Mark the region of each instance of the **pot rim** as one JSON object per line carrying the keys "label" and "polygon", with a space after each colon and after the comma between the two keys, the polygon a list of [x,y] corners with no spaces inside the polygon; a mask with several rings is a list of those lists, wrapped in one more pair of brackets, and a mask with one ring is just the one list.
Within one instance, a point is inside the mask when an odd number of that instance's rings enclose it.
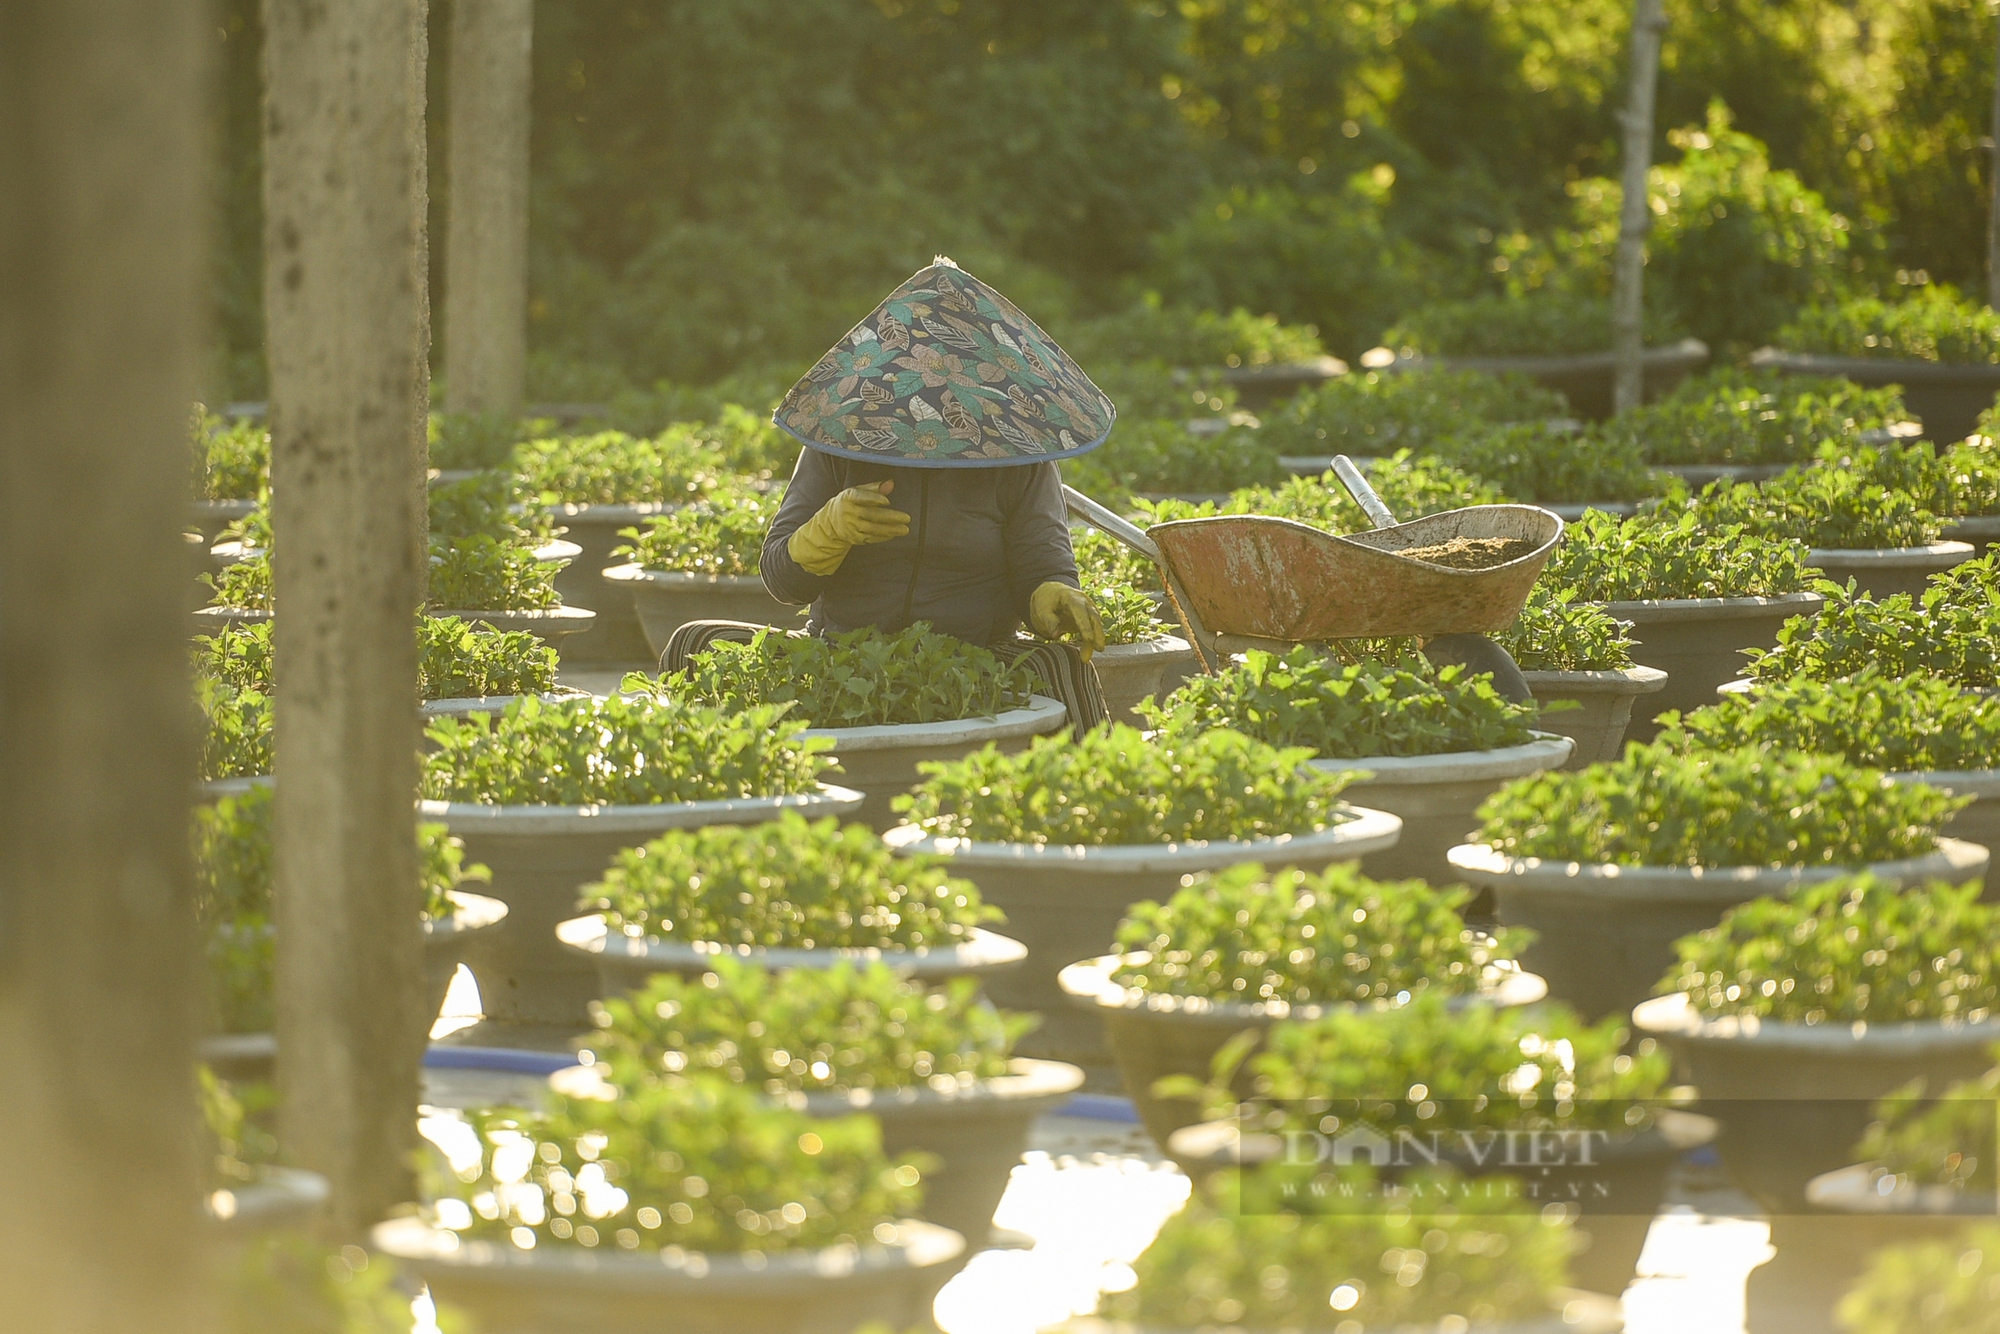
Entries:
{"label": "pot rim", "polygon": [[1473,884],[1525,894],[1544,893],[1614,897],[1630,900],[1739,902],[1745,898],[1788,893],[1802,887],[1860,871],[1870,871],[1883,878],[1901,881],[1943,879],[1959,884],[1983,874],[1990,860],[1986,848],[1961,840],[1941,836],[1936,850],[1923,856],[1854,866],[1821,866],[1777,868],[1747,866],[1700,868],[1569,862],[1509,856],[1484,843],[1464,843],[1447,850],[1447,862]]}
{"label": "pot rim", "polygon": [[509,912],[508,905],[497,897],[461,890],[453,890],[446,892],[454,905],[454,912],[442,921],[431,919],[423,923],[426,942],[440,942],[495,928],[503,923]]}
{"label": "pot rim", "polygon": [[1978,383],[2000,383],[2000,363],[1931,361],[1913,358],[1871,358],[1832,353],[1798,351],[1767,346],[1751,352],[1751,366],[1839,375],[1850,379],[1872,374],[1885,383],[1972,381]]}
{"label": "pot rim", "polygon": [[1067,709],[1060,701],[1041,695],[1031,695],[1027,705],[990,716],[915,723],[826,728],[808,727],[799,736],[834,740],[833,754],[906,749],[925,749],[936,746],[1009,739],[1045,734],[1059,729],[1067,719]]}
{"label": "pot rim", "polygon": [[1523,671],[1522,675],[1531,687],[1541,686],[1557,689],[1567,688],[1583,694],[1638,695],[1654,693],[1664,688],[1669,675],[1661,669],[1635,664],[1632,668],[1570,671]]}
{"label": "pot rim", "polygon": [[[1326,1001],[1295,1005],[1283,1001],[1249,1002],[1151,992],[1125,986],[1113,979],[1114,970],[1129,960],[1140,961],[1151,958],[1151,951],[1134,951],[1122,954],[1108,954],[1066,965],[1058,975],[1058,985],[1075,1006],[1232,1027],[1288,1022],[1310,1022],[1332,1013],[1392,1008],[1372,1002]],[[1489,1001],[1505,1008],[1533,1004],[1548,998],[1547,980],[1520,967],[1517,960],[1490,963],[1477,991],[1447,998],[1447,1008],[1459,1009],[1478,1001]]]}
{"label": "pot rim", "polygon": [[[964,1238],[948,1229],[909,1218],[896,1221],[897,1239],[890,1243],[765,1253],[705,1253],[670,1248],[630,1253],[615,1248],[552,1247],[524,1250],[499,1242],[462,1239],[417,1217],[401,1217],[378,1224],[370,1232],[371,1249],[425,1269],[451,1272],[462,1280],[475,1275],[496,1285],[562,1289],[591,1292],[765,1295],[774,1283],[815,1284],[928,1269],[956,1258],[965,1248]],[[762,1263],[749,1261],[748,1254],[757,1254]]]}
{"label": "pot rim", "polygon": [[1446,783],[1511,779],[1559,767],[1574,752],[1575,740],[1567,735],[1535,731],[1533,741],[1512,746],[1478,751],[1460,751],[1401,757],[1317,758],[1307,761],[1308,767],[1321,772],[1342,772],[1357,775],[1350,787],[1387,786],[1418,786]]}
{"label": "pot rim", "polygon": [[[1546,1314],[1504,1324],[1479,1327],[1480,1334],[1618,1334],[1625,1326],[1619,1299],[1575,1288],[1558,1288],[1555,1294],[1556,1305]],[[1195,1330],[1104,1320],[1095,1316],[1077,1316],[1051,1327],[1045,1334],[1197,1334]],[[1435,1334],[1437,1323],[1422,1325],[1377,1326],[1360,1334]],[[1202,1327],[1211,1334],[1279,1334],[1275,1331],[1232,1326]]]}
{"label": "pot rim", "polygon": [[1824,595],[1811,591],[1797,591],[1767,596],[1746,596],[1706,598],[1616,600],[1596,603],[1614,617],[1640,624],[1653,624],[1695,621],[1753,619],[1781,611],[1796,614],[1819,611],[1824,605]]}
{"label": "pot rim", "polygon": [[881,836],[886,844],[899,853],[942,856],[967,867],[1021,867],[1085,873],[1116,874],[1162,870],[1188,872],[1217,869],[1258,860],[1277,867],[1296,857],[1333,853],[1345,861],[1393,846],[1401,832],[1401,817],[1364,807],[1347,806],[1355,818],[1312,833],[1261,838],[1132,845],[1058,845],[979,841],[931,836],[921,827],[904,823]]}
{"label": "pot rim", "polygon": [[1942,540],[1918,546],[1891,548],[1811,548],[1808,562],[1819,562],[1823,566],[1853,569],[1950,566],[1971,558],[1974,548],[1971,543],[1954,540]]}
{"label": "pot rim", "polygon": [[[963,1112],[977,1114],[1005,1104],[1033,1112],[1035,1107],[1065,1099],[1081,1087],[1085,1075],[1079,1067],[1067,1063],[1012,1056],[1007,1075],[977,1079],[940,1076],[905,1088],[834,1090],[782,1095],[782,1103],[813,1117],[828,1118],[864,1113],[884,1115]],[[598,1061],[561,1068],[547,1077],[551,1090],[565,1097],[612,1101],[618,1096],[616,1088],[598,1072]]]}
{"label": "pot rim", "polygon": [[1693,1045],[1754,1044],[1759,1050],[1806,1052],[1835,1055],[1873,1049],[1872,1054],[1886,1056],[1913,1056],[1989,1045],[2000,1037],[2000,1016],[1967,1022],[1936,1020],[1809,1024],[1797,1021],[1765,1020],[1755,1016],[1701,1017],[1685,992],[1652,997],[1634,1008],[1631,1021],[1636,1029],[1665,1040]]}
{"label": "pot rim", "polygon": [[1881,1181],[1892,1179],[1877,1162],[1861,1162],[1824,1173],[1806,1183],[1805,1199],[1815,1207],[1838,1213],[1874,1216],[1916,1217],[1933,1216],[1992,1216],[2000,1203],[1992,1193],[1982,1194],[1935,1184],[1920,1185],[1897,1178],[1892,1189],[1886,1194],[1880,1190]]}
{"label": "pot rim", "polygon": [[547,513],[575,522],[592,523],[631,523],[665,513],[677,507],[678,502],[653,501],[596,503],[560,502],[544,507]]}
{"label": "pot rim", "polygon": [[[530,696],[510,695],[463,697],[447,697],[421,702],[418,715],[425,720],[443,717],[456,717],[478,712],[501,714],[508,706]],[[589,692],[572,687],[558,687],[557,691],[531,696],[545,703],[564,703],[591,697]]]}
{"label": "pot rim", "polygon": [[1943,789],[1955,795],[1971,795],[1977,800],[2000,798],[2000,767],[1977,770],[1894,771],[1887,775],[1891,781],[1901,784],[1923,784]]}
{"label": "pot rim", "polygon": [[742,816],[774,817],[780,811],[797,809],[810,816],[847,816],[860,808],[866,798],[858,791],[822,782],[813,793],[768,797],[734,798],[635,805],[490,805],[473,802],[423,800],[417,804],[420,818],[442,821],[456,833],[533,834],[649,833],[721,823],[757,823]]}
{"label": "pot rim", "polygon": [[724,575],[682,570],[652,570],[644,568],[635,561],[601,569],[600,578],[613,585],[672,585],[679,593],[703,587],[726,593],[765,591],[766,587],[761,575]]}
{"label": "pot rim", "polygon": [[330,1184],[323,1175],[303,1169],[272,1165],[256,1167],[252,1181],[231,1186],[221,1186],[203,1195],[203,1210],[209,1227],[227,1232],[252,1232],[296,1221],[324,1208],[330,1197]]}
{"label": "pot rim", "polygon": [[[552,608],[511,610],[442,609],[426,613],[438,617],[456,617],[460,619],[496,625],[517,623],[554,629],[583,629],[596,619],[597,612],[583,607],[560,604]],[[574,623],[565,628],[564,622]]]}
{"label": "pot rim", "polygon": [[1192,645],[1184,638],[1169,632],[1163,632],[1142,639],[1123,643],[1110,644],[1095,653],[1094,658],[1109,658],[1115,661],[1156,657],[1177,656],[1192,653]]}
{"label": "pot rim", "polygon": [[723,957],[772,969],[831,968],[842,963],[864,966],[879,962],[911,977],[942,977],[990,970],[1018,963],[1027,957],[1027,947],[1011,937],[975,926],[969,939],[947,947],[904,949],[873,947],[847,947],[812,949],[765,947],[739,949],[710,942],[673,941],[655,936],[631,937],[609,929],[602,913],[589,913],[563,921],[554,929],[557,938],[569,952],[595,959],[610,959],[663,972],[676,972]]}

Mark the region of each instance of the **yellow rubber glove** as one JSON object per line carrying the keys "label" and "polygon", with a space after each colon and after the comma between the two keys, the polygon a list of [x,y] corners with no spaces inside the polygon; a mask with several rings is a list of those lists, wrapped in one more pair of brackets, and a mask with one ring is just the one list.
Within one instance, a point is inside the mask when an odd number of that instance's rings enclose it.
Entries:
{"label": "yellow rubber glove", "polygon": [[894,485],[893,480],[853,487],[838,493],[788,538],[786,551],[801,568],[818,577],[836,573],[852,547],[890,540],[908,533],[910,516],[891,507],[887,498]]}
{"label": "yellow rubber glove", "polygon": [[1081,591],[1064,583],[1049,581],[1038,586],[1030,596],[1030,625],[1041,636],[1053,640],[1073,633],[1084,660],[1087,664],[1093,653],[1106,647],[1106,638],[1100,615],[1092,603]]}

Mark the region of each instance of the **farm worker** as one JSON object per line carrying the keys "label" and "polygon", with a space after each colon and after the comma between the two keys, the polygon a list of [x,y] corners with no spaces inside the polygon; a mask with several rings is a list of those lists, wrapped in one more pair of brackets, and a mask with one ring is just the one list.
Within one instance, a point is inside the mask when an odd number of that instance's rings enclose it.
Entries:
{"label": "farm worker", "polygon": [[[1103,720],[1104,706],[1090,656],[1106,645],[1100,616],[1080,586],[1056,460],[1078,456],[1104,443],[1117,414],[1111,402],[1025,313],[942,256],[897,288],[815,365],[780,404],[773,422],[805,445],[763,546],[760,567],[765,587],[782,603],[811,606],[806,633],[829,634],[870,627],[893,633],[918,622],[1031,667],[1040,692],[1062,701],[1079,729]],[[675,632],[661,664],[669,672],[717,638],[747,640],[759,628],[732,622],[695,622]]]}

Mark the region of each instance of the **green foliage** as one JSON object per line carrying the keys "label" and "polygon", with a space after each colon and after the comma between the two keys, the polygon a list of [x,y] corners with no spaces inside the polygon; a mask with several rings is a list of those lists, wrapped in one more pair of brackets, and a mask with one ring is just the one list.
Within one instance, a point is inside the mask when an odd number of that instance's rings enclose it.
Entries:
{"label": "green foliage", "polygon": [[646,1082],[610,1102],[550,1095],[540,1114],[504,1108],[471,1112],[481,1158],[457,1171],[433,1173],[441,1196],[430,1208],[435,1222],[460,1233],[528,1248],[539,1244],[653,1251],[675,1247],[699,1253],[777,1252],[889,1240],[895,1219],[912,1214],[920,1198],[920,1171],[911,1163],[890,1164],[881,1153],[879,1128],[872,1117],[811,1118],[718,1078]]}
{"label": "green foliage", "polygon": [[1827,601],[1816,617],[1793,617],[1781,625],[1774,650],[1749,650],[1746,675],[1765,683],[1801,677],[1824,681],[1856,675],[1872,666],[1891,676],[1932,675],[1962,687],[1993,688],[2000,679],[2000,607],[1991,591],[1978,583],[1979,574],[1992,578],[1995,560],[1990,556],[1931,578],[1920,600],[1901,592],[1879,602],[1860,593],[1852,581],[1844,588],[1827,583],[1820,586]]}
{"label": "green foliage", "polygon": [[516,444],[547,434],[553,423],[543,420],[525,420],[499,413],[432,413],[427,427],[429,467],[446,471],[506,469]]}
{"label": "green foliage", "polygon": [[911,794],[896,799],[896,809],[934,836],[1055,846],[1104,846],[1263,839],[1318,831],[1351,818],[1338,798],[1346,776],[1313,772],[1302,767],[1310,752],[1303,748],[1274,748],[1233,731],[1215,730],[1191,736],[1173,730],[1150,739],[1133,727],[1116,725],[1092,730],[1077,740],[1041,736],[1024,751],[1004,755],[993,744],[956,761],[919,764],[924,780]]}
{"label": "green foliage", "polygon": [[939,860],[896,858],[867,827],[826,819],[810,822],[796,812],[762,825],[723,825],[667,832],[642,847],[620,851],[601,882],[584,887],[580,908],[602,913],[609,926],[628,935],[747,948],[932,950],[970,939],[973,927],[999,919],[970,882],[952,877]]}
{"label": "green foliage", "polygon": [[1307,361],[1324,353],[1315,328],[1283,325],[1274,315],[1255,316],[1240,307],[1225,314],[1198,308],[1167,308],[1147,302],[1120,313],[1062,325],[1054,331],[1062,347],[1087,368],[1093,363],[1158,362],[1177,367],[1258,367]]}
{"label": "green foliage", "polygon": [[796,737],[804,724],[784,719],[782,706],[761,706],[733,714],[656,697],[592,699],[546,703],[532,696],[512,702],[498,718],[484,713],[433,720],[425,735],[437,749],[425,759],[419,790],[424,798],[491,805],[639,805],[810,793],[828,760],[819,754],[829,743]]}
{"label": "green foliage", "polygon": [[1598,604],[1581,600],[1576,590],[1537,582],[1513,627],[1493,637],[1523,671],[1614,671],[1632,668],[1630,623],[1615,619]]}
{"label": "green foliage", "polygon": [[1152,993],[1258,1004],[1296,1005],[1366,1003],[1388,1008],[1427,993],[1454,996],[1474,992],[1489,964],[1517,953],[1526,940],[1517,930],[1486,938],[1467,929],[1459,912],[1471,895],[1464,888],[1435,889],[1420,880],[1380,882],[1366,878],[1349,862],[1312,875],[1292,868],[1269,873],[1256,863],[1194,878],[1165,903],[1141,902],[1130,906],[1116,936],[1120,954],[1149,953],[1145,963],[1127,961],[1114,976],[1124,986]]}
{"label": "green foliage", "polygon": [[1372,370],[1349,374],[1300,392],[1264,424],[1263,434],[1285,455],[1321,455],[1335,453],[1377,457],[1401,449],[1422,449],[1473,424],[1520,422],[1567,416],[1568,404],[1560,394],[1543,389],[1522,375],[1432,369],[1419,373]]}
{"label": "green foliage", "polygon": [[190,423],[195,492],[197,498],[219,500],[255,500],[268,487],[271,449],[270,436],[263,421],[238,418],[229,420],[210,414],[197,403]]}
{"label": "green foliage", "polygon": [[765,630],[746,644],[718,641],[692,659],[685,670],[656,683],[664,695],[736,712],[767,705],[791,705],[787,717],[825,728],[921,723],[992,716],[1027,703],[1032,681],[1025,667],[1005,664],[987,649],[933,631],[921,621],[893,635],[870,627],[822,638]]}
{"label": "green foliage", "polygon": [[[1410,312],[1383,336],[1383,344],[1403,355],[1444,356],[1539,356],[1604,352],[1612,346],[1610,302],[1608,298],[1560,291],[1539,291],[1520,297],[1489,295],[1430,304]],[[1651,301],[1646,308],[1646,342],[1650,345],[1670,343],[1684,334],[1677,320]]]}
{"label": "green foliage", "polygon": [[1086,588],[1097,586],[1123,586],[1146,591],[1159,591],[1162,587],[1161,577],[1157,566],[1117,540],[1093,528],[1071,530],[1071,541],[1082,585]]}
{"label": "green foliage", "polygon": [[[231,1033],[271,1031],[273,1019],[272,788],[261,784],[243,794],[195,809],[193,832],[197,917],[205,937],[211,1005],[218,1030]],[[417,831],[421,914],[432,921],[448,917],[455,910],[449,894],[470,882],[490,881],[490,870],[481,864],[465,865],[462,841],[450,836],[442,824],[419,824]]]}
{"label": "green foliage", "polygon": [[201,579],[212,590],[211,605],[246,610],[272,610],[274,606],[274,590],[271,552],[264,550],[248,556],[216,574],[202,574]]}
{"label": "green foliage", "polygon": [[1121,419],[1128,422],[1158,419],[1189,420],[1228,418],[1236,408],[1238,392],[1222,382],[1221,368],[1174,368],[1162,361],[1119,361],[1088,367],[1091,378],[1116,405]]}
{"label": "green foliage", "polygon": [[1823,465],[1793,469],[1763,485],[1714,482],[1684,506],[1706,528],[1738,526],[1757,536],[1789,538],[1805,543],[1809,548],[1854,549],[1919,547],[1938,540],[1940,521],[1907,492],[1886,489],[1862,473],[1842,467]]}
{"label": "green foliage", "polygon": [[1678,963],[1660,983],[1660,992],[1684,992],[1698,1012],[1708,1017],[1741,1016],[1811,1024],[1884,1023],[1945,1020],[1976,1022],[1989,1016],[2000,997],[2000,908],[1979,902],[1980,884],[1901,887],[1864,872],[1809,886],[1787,898],[1759,897],[1730,909],[1716,926],[1677,941]]}
{"label": "green foliage", "polygon": [[723,465],[721,456],[688,433],[670,430],[655,439],[642,439],[613,430],[585,436],[560,436],[524,442],[514,450],[513,467],[525,486],[545,504],[599,504],[641,502],[667,502],[688,498],[704,489]]}
{"label": "green foliage", "polygon": [[1437,442],[1434,447],[1440,459],[1499,488],[1512,498],[1530,503],[1553,504],[1639,500],[1662,491],[1662,479],[1648,468],[1634,442],[1597,429],[1573,429],[1543,421],[1472,427]]}
{"label": "green foliage", "polygon": [[1655,867],[1792,867],[1853,866],[1922,856],[1935,850],[1939,826],[1965,802],[1922,784],[1893,784],[1881,771],[1857,767],[1836,756],[1744,750],[1682,753],[1660,744],[1628,746],[1624,759],[1578,771],[1543,773],[1511,782],[1481,804],[1479,839],[1511,857]]}
{"label": "green foliage", "polygon": [[684,571],[722,576],[748,576],[757,574],[766,530],[783,500],[782,486],[760,490],[747,484],[724,485],[698,499],[646,520],[643,528],[627,528],[619,533],[631,541],[614,548],[612,556],[630,559],[650,571]]}
{"label": "green foliage", "polygon": [[1790,538],[1754,536],[1740,527],[1706,526],[1692,513],[1619,519],[1599,511],[1589,511],[1567,526],[1563,541],[1544,570],[1543,583],[1555,589],[1573,589],[1581,599],[1599,602],[1775,596],[1807,589],[1806,544]]}
{"label": "green foliage", "polygon": [[428,491],[428,533],[433,541],[483,536],[505,543],[545,543],[553,536],[553,523],[545,512],[540,511],[517,478],[505,472],[485,471],[465,479],[432,485]]}
{"label": "green foliage", "polygon": [[1129,583],[1110,580],[1091,573],[1081,577],[1082,588],[1098,611],[1102,621],[1108,645],[1127,645],[1142,642],[1173,631],[1159,621],[1160,609],[1148,594]]}
{"label": "green foliage", "polygon": [[273,766],[274,718],[271,698],[266,692],[203,676],[195,681],[197,701],[206,723],[198,771],[204,781],[271,774]]}
{"label": "green foliage", "polygon": [[417,622],[419,660],[418,687],[423,700],[549,694],[557,688],[558,652],[529,631],[504,631],[452,617],[423,616]]}
{"label": "green foliage", "polygon": [[240,690],[249,689],[268,695],[272,691],[274,678],[273,623],[269,621],[229,625],[214,636],[196,636],[195,670],[198,677],[214,679]]}
{"label": "green foliage", "polygon": [[1931,443],[1920,441],[1882,447],[1847,447],[1837,444],[1822,445],[1818,456],[1823,463],[1854,471],[1872,485],[1907,493],[1917,505],[1938,515],[1973,516],[2000,513],[2000,448],[1985,436],[1976,436],[1939,453]]}
{"label": "green foliage", "polygon": [[1879,1164],[1886,1171],[1914,1184],[1945,1186],[1990,1197],[2000,1188],[2000,1170],[1996,1170],[1996,1159],[2000,1159],[2000,1126],[1996,1126],[1996,1111],[2000,1111],[2000,1065],[1977,1079],[1959,1081],[1930,1096],[1922,1076],[1876,1103],[1875,1118],[1856,1150],[1857,1158]]}
{"label": "green foliage", "polygon": [[481,535],[431,543],[428,604],[432,609],[487,611],[547,610],[562,605],[554,584],[558,564],[539,559],[532,547]]}
{"label": "green foliage", "polygon": [[1437,1114],[1451,1130],[1603,1130],[1614,1134],[1642,1127],[1652,1120],[1647,1101],[1661,1098],[1669,1082],[1672,1062],[1648,1039],[1627,1055],[1628,1031],[1616,1016],[1587,1027],[1563,1004],[1502,1008],[1487,1004],[1449,1005],[1445,992],[1433,989],[1385,1011],[1336,1010],[1313,1021],[1277,1025],[1245,1066],[1255,1102],[1254,1125],[1311,1129],[1325,1103],[1359,1103],[1357,1114],[1381,1134],[1427,1132]]}
{"label": "green foliage", "polygon": [[1256,649],[1220,672],[1193,677],[1160,703],[1141,705],[1141,711],[1154,728],[1192,729],[1231,728],[1271,745],[1309,748],[1321,758],[1355,759],[1491,750],[1531,741],[1535,707],[1508,702],[1495,691],[1489,675],[1469,675],[1458,665],[1424,672],[1377,662],[1343,664],[1308,646],[1298,646],[1283,656]]}
{"label": "green foliage", "polygon": [[1095,498],[1128,493],[1219,492],[1245,486],[1280,482],[1286,475],[1275,451],[1260,432],[1234,426],[1212,436],[1190,433],[1185,420],[1129,421],[1121,418],[1106,444],[1093,453],[1066,464],[1072,484]]}
{"label": "green foliage", "polygon": [[[372,1262],[366,1252],[352,1245],[336,1249],[292,1231],[262,1233],[248,1240],[238,1254],[233,1254],[216,1287],[214,1334],[404,1334],[412,1328],[411,1302],[396,1281],[396,1270],[390,1263]],[[439,1325],[448,1334],[458,1334],[464,1327],[448,1308],[439,1308]]]}
{"label": "green foliage", "polygon": [[[1481,504],[1503,503],[1508,499],[1499,488],[1433,456],[1417,457],[1404,448],[1367,469],[1367,481],[1399,521]],[[1294,477],[1275,490],[1255,489],[1234,493],[1225,508],[1228,512],[1263,514],[1292,519],[1341,535],[1372,530],[1374,526],[1332,471],[1316,476]]]}
{"label": "green foliage", "polygon": [[[1349,1329],[1479,1328],[1550,1316],[1572,1247],[1567,1227],[1505,1198],[1507,1191],[1459,1187],[1449,1175],[1425,1174],[1412,1183],[1426,1203],[1416,1210],[1371,1201],[1349,1211],[1316,1213],[1239,1210],[1226,1200],[1221,1183],[1169,1220],[1135,1264],[1136,1286],[1101,1300],[1100,1315],[1157,1329],[1235,1328],[1334,1331]],[[1242,1184],[1245,1193],[1280,1193],[1297,1183],[1298,1169],[1259,1168]],[[1370,1183],[1364,1171],[1350,1169],[1343,1182],[1364,1200]],[[1295,1210],[1312,1202],[1294,1198],[1286,1202]]]}
{"label": "green foliage", "polygon": [[1947,286],[1919,287],[1898,303],[1866,296],[1835,305],[1817,305],[1804,311],[1777,335],[1777,345],[1792,350],[1845,356],[1978,364],[2000,361],[2000,312],[1961,297]]}
{"label": "green foliage", "polygon": [[1862,433],[1908,417],[1897,388],[1866,389],[1845,380],[1740,371],[1726,368],[1688,379],[1657,402],[1622,415],[1605,428],[1613,438],[1632,438],[1647,461],[1656,464],[1764,465],[1810,461],[1827,442],[1852,442]]}
{"label": "green foliage", "polygon": [[1953,1236],[1888,1247],[1875,1251],[1859,1281],[1840,1301],[1836,1312],[1843,1328],[1851,1334],[1906,1334],[1913,1330],[1934,1330],[1941,1334],[2000,1334],[2000,1222],[1968,1223]]}
{"label": "green foliage", "polygon": [[1756,747],[1777,751],[1804,751],[1842,756],[1851,763],[1896,772],[2000,768],[2000,697],[1973,694],[1944,679],[1915,675],[1898,679],[1872,664],[1850,677],[1822,681],[1804,677],[1767,681],[1751,692],[1724,697],[1685,716],[1662,715],[1662,725],[1680,729],[1686,745],[1719,751]]}
{"label": "green foliage", "polygon": [[598,1030],[589,1041],[597,1061],[615,1087],[630,1088],[681,1074],[714,1074],[773,1096],[834,1090],[907,1088],[935,1081],[989,1079],[1007,1075],[1012,1045],[1034,1022],[1026,1016],[1003,1015],[982,998],[976,979],[958,977],[934,988],[900,976],[884,964],[771,971],[724,956],[700,979],[658,974],[642,992],[606,1001],[592,1012]]}

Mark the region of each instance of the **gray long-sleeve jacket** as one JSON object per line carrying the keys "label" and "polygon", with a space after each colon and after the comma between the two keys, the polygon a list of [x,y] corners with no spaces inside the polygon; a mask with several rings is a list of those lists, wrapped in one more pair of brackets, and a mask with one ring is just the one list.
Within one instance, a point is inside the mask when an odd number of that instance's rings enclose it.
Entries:
{"label": "gray long-sleeve jacket", "polygon": [[[840,459],[811,448],[803,449],[782,504],[767,533],[761,555],[761,575],[770,594],[789,605],[811,604],[811,630],[837,633],[870,625],[892,633],[924,620],[936,630],[976,644],[990,644],[1012,636],[1027,617],[1031,592],[1047,580],[1079,586],[1057,468],[1052,462],[993,468],[908,468]],[[910,532],[894,540],[852,548],[833,575],[815,576],[798,565],[786,551],[788,539],[832,497],[848,487],[893,479],[890,503],[911,516]]]}

